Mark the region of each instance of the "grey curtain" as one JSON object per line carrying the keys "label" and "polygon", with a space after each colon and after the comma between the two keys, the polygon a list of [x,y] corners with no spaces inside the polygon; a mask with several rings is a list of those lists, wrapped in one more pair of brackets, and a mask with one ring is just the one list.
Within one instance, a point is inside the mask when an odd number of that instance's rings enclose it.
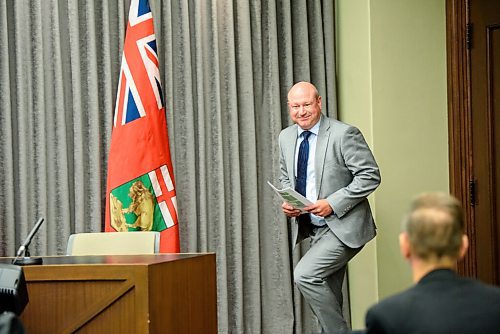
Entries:
{"label": "grey curtain", "polygon": [[[181,252],[215,252],[217,256],[218,300],[218,324],[220,333],[306,333],[318,331],[317,325],[292,284],[292,265],[299,258],[301,249],[295,252],[291,262],[287,222],[280,210],[281,203],[266,185],[267,180],[278,183],[278,132],[290,123],[286,106],[286,92],[294,82],[305,80],[315,83],[324,99],[325,114],[335,117],[334,5],[332,1],[257,0],[253,1],[206,0],[150,0],[156,27],[171,149],[173,154],[181,234]],[[7,0],[0,3],[0,256],[12,256],[39,216],[47,219],[30,249],[33,255],[64,255],[69,233],[101,231],[104,212],[106,169],[112,119],[129,1],[111,0]]]}

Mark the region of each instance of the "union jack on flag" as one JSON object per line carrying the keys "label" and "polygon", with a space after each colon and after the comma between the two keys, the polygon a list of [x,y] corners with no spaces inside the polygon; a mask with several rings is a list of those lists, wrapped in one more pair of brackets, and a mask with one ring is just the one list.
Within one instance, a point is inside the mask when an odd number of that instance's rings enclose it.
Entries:
{"label": "union jack on flag", "polygon": [[158,56],[152,14],[147,0],[132,0],[131,2],[122,59],[114,117],[108,163],[105,230],[123,232],[152,230],[161,232],[160,251],[165,252],[179,252],[179,241],[177,207],[174,177],[169,147],[163,95],[161,85]]}
{"label": "union jack on flag", "polygon": [[[149,108],[160,109],[164,107],[159,68],[155,35],[154,31],[152,14],[149,8],[148,1],[133,0],[132,2],[129,14],[129,23],[123,52],[119,82],[118,87],[119,87],[114,117],[114,126],[115,128],[119,119],[121,126],[145,115]],[[156,108],[146,103],[156,102]]]}

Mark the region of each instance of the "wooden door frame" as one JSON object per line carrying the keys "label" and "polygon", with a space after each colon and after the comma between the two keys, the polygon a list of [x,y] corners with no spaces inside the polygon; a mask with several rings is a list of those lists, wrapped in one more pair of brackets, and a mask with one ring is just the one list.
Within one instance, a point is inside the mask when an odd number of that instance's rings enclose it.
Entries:
{"label": "wooden door frame", "polygon": [[477,278],[477,260],[474,215],[474,208],[471,204],[471,195],[470,182],[473,178],[472,149],[471,109],[470,88],[470,52],[467,47],[468,42],[467,27],[470,15],[470,0],[446,0],[447,79],[448,92],[448,127],[449,149],[449,172],[450,192],[461,201],[465,212],[466,233],[469,237],[470,247],[464,259],[458,262],[458,271],[461,275]]}

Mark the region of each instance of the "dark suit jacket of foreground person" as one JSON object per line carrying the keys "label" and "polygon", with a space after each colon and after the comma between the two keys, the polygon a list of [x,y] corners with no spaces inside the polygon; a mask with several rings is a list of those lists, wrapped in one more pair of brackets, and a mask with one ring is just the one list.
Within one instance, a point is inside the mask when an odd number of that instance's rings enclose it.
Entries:
{"label": "dark suit jacket of foreground person", "polygon": [[396,334],[481,334],[500,333],[500,288],[487,285],[477,281],[461,277],[449,269],[437,269],[427,274],[412,288],[382,301],[371,308],[368,312],[366,318],[366,333],[371,334],[385,333]]}
{"label": "dark suit jacket of foreground person", "polygon": [[[378,168],[373,156],[360,131],[355,127],[327,117],[322,114],[316,148],[316,159],[315,163],[316,177],[316,187],[318,191],[318,199],[326,199],[334,210],[334,214],[325,217],[327,225],[344,244],[352,248],[359,248],[375,237],[376,233],[375,226],[367,196],[375,190],[380,182],[380,176]],[[285,129],[280,133],[279,140],[281,151],[280,163],[281,171],[280,182],[285,187],[295,188],[295,180],[293,175],[295,168],[295,154],[298,126],[295,124]],[[292,226],[293,235],[292,240],[293,246],[309,236],[309,230],[302,230],[303,226],[296,221]]]}

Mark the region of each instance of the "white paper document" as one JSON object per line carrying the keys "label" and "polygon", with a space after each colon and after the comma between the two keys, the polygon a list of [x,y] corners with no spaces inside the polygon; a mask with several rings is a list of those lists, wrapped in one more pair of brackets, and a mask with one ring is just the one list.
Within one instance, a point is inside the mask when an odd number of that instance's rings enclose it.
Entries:
{"label": "white paper document", "polygon": [[294,207],[294,208],[299,209],[303,211],[303,207],[304,208],[312,204],[309,200],[299,193],[293,189],[289,187],[283,189],[279,189],[275,187],[272,183],[268,181],[269,186],[286,202]]}

